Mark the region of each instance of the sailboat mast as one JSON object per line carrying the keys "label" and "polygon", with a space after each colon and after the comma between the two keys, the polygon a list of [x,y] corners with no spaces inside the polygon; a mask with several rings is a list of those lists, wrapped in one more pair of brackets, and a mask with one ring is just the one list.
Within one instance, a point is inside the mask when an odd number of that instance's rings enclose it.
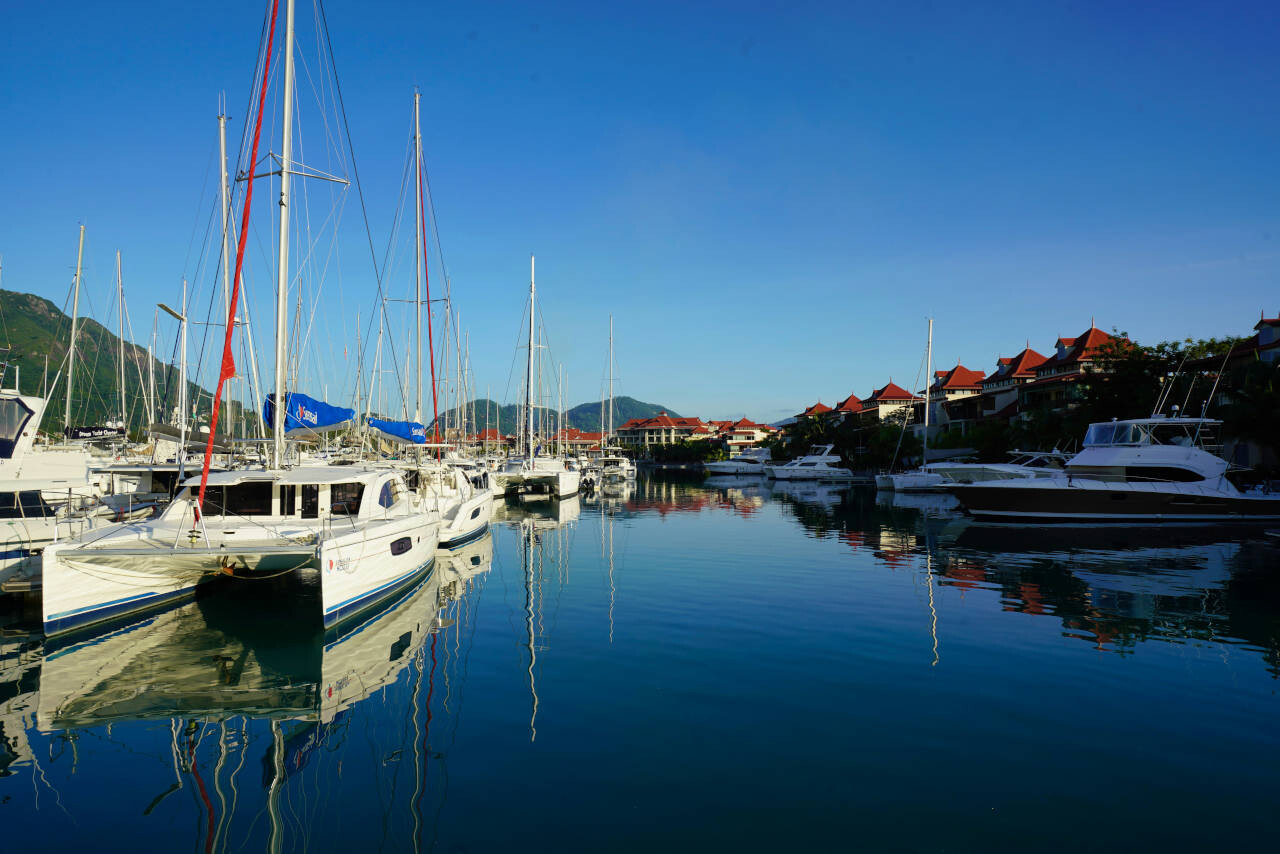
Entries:
{"label": "sailboat mast", "polygon": [[926,376],[924,418],[924,433],[922,445],[922,455],[924,464],[928,462],[927,451],[930,422],[930,402],[931,386],[934,381],[932,363],[932,341],[933,319],[929,317],[928,322],[927,351],[926,356]]}
{"label": "sailboat mast", "polygon": [[122,267],[121,254],[119,249],[116,254],[118,310],[118,342],[119,364],[119,389],[120,419],[122,427],[126,427],[125,391],[124,387],[125,377],[124,344],[123,334],[124,328],[124,316],[122,282]]}
{"label": "sailboat mast", "polygon": [[148,429],[156,423],[155,403],[156,399],[155,368],[155,359],[154,354],[158,321],[158,307],[153,322],[153,329],[150,344],[148,350]]}
{"label": "sailboat mast", "polygon": [[[415,204],[416,217],[415,240],[415,307],[416,329],[416,382],[415,405],[413,420],[419,423],[422,419],[422,294],[421,289],[424,252],[423,240],[424,226],[422,204]],[[415,192],[417,200],[422,198],[422,150],[420,126],[420,93],[415,90],[414,97]]]}
{"label": "sailboat mast", "polygon": [[529,459],[533,460],[534,446],[533,363],[535,345],[534,332],[535,298],[536,294],[535,281],[535,257],[531,255],[530,301],[529,306],[528,354],[526,380],[526,416],[527,422],[526,439],[527,443],[526,448]]}
{"label": "sailboat mast", "polygon": [[610,314],[609,323],[608,388],[608,426],[605,438],[606,444],[611,441],[613,430],[614,403],[613,398],[613,318]]}
{"label": "sailboat mast", "polygon": [[72,401],[78,316],[78,307],[81,279],[83,250],[85,227],[82,223],[79,230],[79,236],[74,287],[72,319],[68,359],[68,380],[64,413],[64,436],[70,426],[71,408]]}
{"label": "sailboat mast", "polygon": [[180,473],[185,474],[186,446],[188,421],[187,408],[187,318],[188,314],[187,295],[187,282],[184,276],[182,283],[182,303],[180,325],[179,408],[178,424],[180,435],[180,444],[178,455]]}
{"label": "sailboat mast", "polygon": [[280,175],[279,224],[276,307],[275,378],[275,404],[273,416],[273,465],[280,468],[284,462],[284,431],[286,396],[286,363],[285,354],[288,334],[289,230],[290,179],[292,167],[292,137],[294,70],[294,0],[287,0],[283,82],[283,134]]}
{"label": "sailboat mast", "polygon": [[[229,226],[229,194],[226,139],[226,116],[220,103],[220,109],[217,117],[219,132],[220,166],[220,195],[222,238],[221,245],[222,259],[221,264],[223,276],[223,293],[224,305],[223,316],[228,317],[230,313],[231,269],[230,233]],[[229,388],[226,393],[228,398],[235,397]],[[228,378],[227,383],[233,382]]]}

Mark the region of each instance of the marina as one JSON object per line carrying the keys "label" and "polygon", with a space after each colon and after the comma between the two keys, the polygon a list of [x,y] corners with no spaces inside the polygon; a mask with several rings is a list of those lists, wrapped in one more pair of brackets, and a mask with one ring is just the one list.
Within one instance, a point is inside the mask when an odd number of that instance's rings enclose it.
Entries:
{"label": "marina", "polygon": [[[1271,770],[1280,754],[1273,728],[1280,663],[1280,543],[1244,529],[1077,529],[1046,537],[1036,528],[976,525],[940,496],[884,494],[865,488],[737,477],[667,480],[643,476],[617,493],[553,502],[502,502],[486,535],[438,560],[426,578],[341,630],[325,630],[314,617],[315,581],[304,577],[228,587],[84,640],[60,645],[8,612],[0,660],[0,797],[8,814],[42,818],[9,824],[11,842],[65,849],[88,843],[104,824],[160,848],[301,850],[368,846],[370,833],[387,849],[499,849],[513,844],[535,812],[542,833],[575,849],[846,847],[850,821],[867,848],[1013,850],[1057,820],[1064,799],[1093,820],[1054,831],[1065,846],[1258,849],[1268,837]],[[1237,782],[1228,789],[1199,786],[1206,763]],[[921,797],[935,820],[902,829]],[[773,809],[743,811],[767,797]]]}
{"label": "marina", "polygon": [[13,850],[381,851],[1270,851],[1280,745],[1280,338],[1273,201],[1276,15],[1263,4],[1145,10],[1085,3],[996,8],[841,5],[444,5],[237,0],[160,15],[99,5],[14,7],[3,74],[21,132],[0,137],[11,171],[0,213],[0,818]]}

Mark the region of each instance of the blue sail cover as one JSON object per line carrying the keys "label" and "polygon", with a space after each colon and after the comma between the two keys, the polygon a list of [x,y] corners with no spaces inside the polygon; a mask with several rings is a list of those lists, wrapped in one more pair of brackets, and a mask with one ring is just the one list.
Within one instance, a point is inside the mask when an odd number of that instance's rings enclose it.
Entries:
{"label": "blue sail cover", "polygon": [[[336,407],[297,392],[287,394],[284,418],[285,435],[290,436],[306,436],[324,432],[344,429],[354,424],[355,414],[353,409]],[[263,418],[267,424],[273,424],[275,411],[275,395],[268,395],[264,403]]]}
{"label": "blue sail cover", "polygon": [[390,438],[407,443],[426,444],[426,427],[420,423],[408,421],[393,421],[375,418],[368,418],[367,423],[372,427],[378,430]]}

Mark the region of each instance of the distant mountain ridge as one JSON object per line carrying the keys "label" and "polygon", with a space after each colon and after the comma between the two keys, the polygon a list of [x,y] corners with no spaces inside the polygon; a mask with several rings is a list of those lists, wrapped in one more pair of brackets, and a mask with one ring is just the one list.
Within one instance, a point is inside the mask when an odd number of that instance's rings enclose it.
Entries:
{"label": "distant mountain ridge", "polygon": [[[514,434],[520,427],[518,422],[520,407],[515,404],[503,405],[488,399],[477,399],[467,405],[467,410],[473,410],[475,425],[480,431],[488,428],[497,429],[504,434]],[[662,405],[644,402],[630,397],[614,397],[614,430],[630,419],[652,417],[664,412],[674,417],[679,417],[674,411]],[[600,432],[601,426],[602,401],[582,403],[565,411],[565,425],[586,432]],[[453,423],[455,410],[451,409],[440,414],[441,430],[447,424]],[[557,413],[553,410],[539,408],[539,419],[556,419]]]}

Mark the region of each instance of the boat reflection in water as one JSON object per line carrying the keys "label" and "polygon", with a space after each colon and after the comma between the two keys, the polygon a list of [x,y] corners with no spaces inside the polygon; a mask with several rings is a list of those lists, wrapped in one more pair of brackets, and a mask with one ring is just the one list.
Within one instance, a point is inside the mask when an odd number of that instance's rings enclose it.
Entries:
{"label": "boat reflection in water", "polygon": [[192,603],[45,654],[41,677],[38,727],[47,731],[116,721],[192,716],[216,720],[238,716],[332,721],[340,712],[397,678],[436,626],[440,577],[435,571],[388,606],[345,628],[326,632],[315,626],[311,615],[300,612],[247,622],[241,596],[226,594]]}
{"label": "boat reflection in water", "polygon": [[[440,615],[492,561],[492,536],[487,535],[441,559],[438,568],[387,606],[339,630],[323,631],[300,600],[319,591],[300,590],[296,582],[271,591],[251,591],[255,608],[233,595],[212,597],[154,615],[117,630],[47,652],[39,672],[36,727],[51,744],[76,742],[90,732],[133,753],[156,753],[154,721],[168,721],[168,761],[158,771],[133,768],[132,784],[145,786],[157,772],[161,777],[147,815],[176,790],[190,784],[200,791],[206,810],[199,833],[205,851],[241,846],[246,836],[268,834],[267,847],[278,850],[286,837],[311,840],[318,828],[298,825],[290,816],[327,809],[339,822],[343,804],[334,767],[316,767],[298,787],[289,782],[309,767],[343,759],[342,749],[365,701],[391,690],[385,702],[372,704],[366,731],[388,701],[399,709],[396,726],[377,725],[360,737],[379,757],[367,783],[372,786],[391,761],[412,775],[412,788],[390,789],[396,820],[413,826],[402,831],[418,841],[423,824],[422,799],[428,780],[427,740],[437,665],[448,653],[437,654],[438,632],[457,623]],[[71,774],[109,776],[114,762],[96,753],[78,761]],[[243,768],[260,768],[262,796],[246,792]],[[365,770],[346,752],[347,775],[359,780]],[[165,790],[164,766],[171,765],[169,784]],[[259,822],[264,798],[267,823]]]}

